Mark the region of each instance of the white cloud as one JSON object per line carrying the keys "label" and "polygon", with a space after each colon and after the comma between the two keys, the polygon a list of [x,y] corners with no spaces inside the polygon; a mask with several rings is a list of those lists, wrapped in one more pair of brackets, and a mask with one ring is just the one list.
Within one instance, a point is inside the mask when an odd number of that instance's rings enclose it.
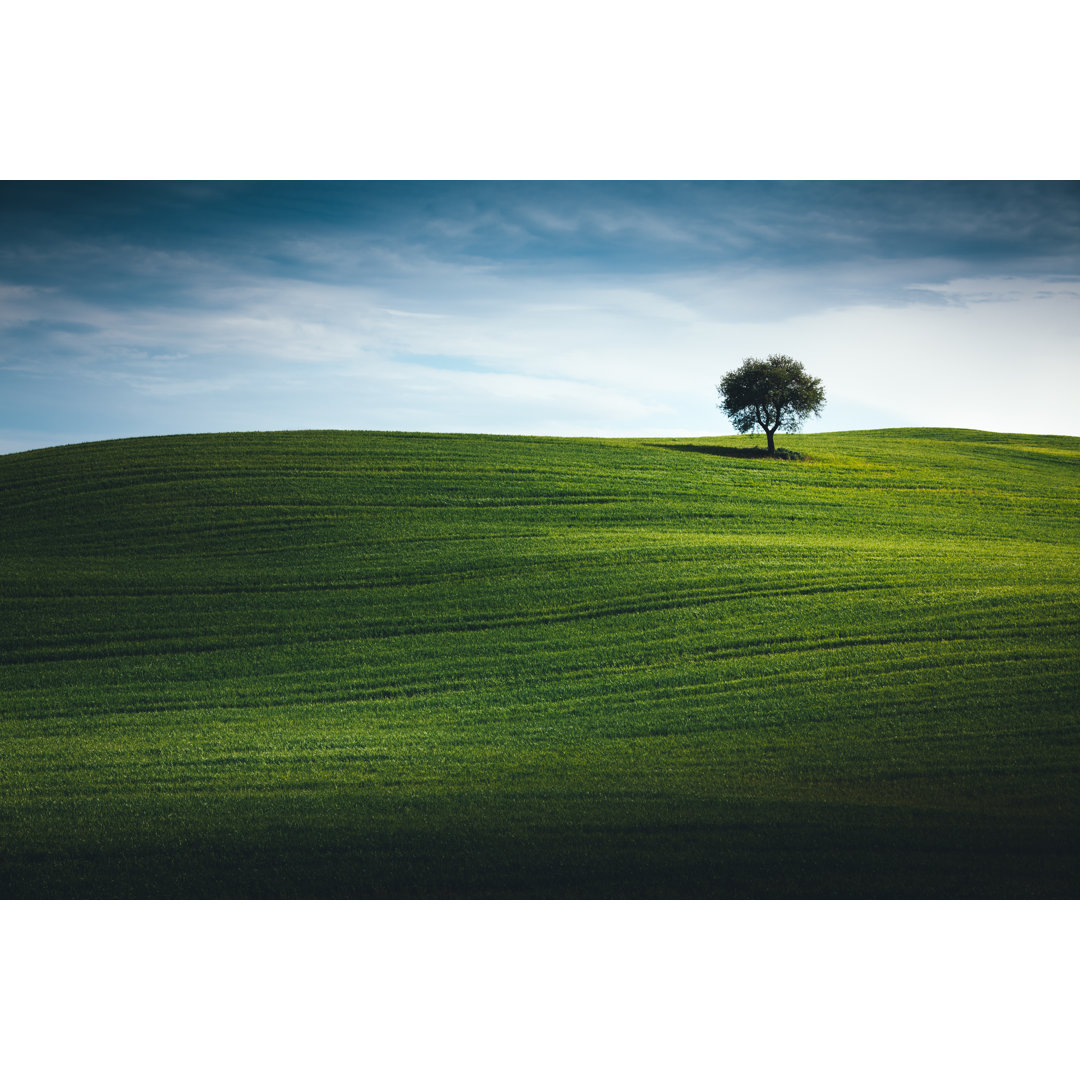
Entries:
{"label": "white cloud", "polygon": [[[831,387],[866,406],[884,406],[911,417],[911,424],[1080,435],[1080,304],[1070,290],[1038,282],[1023,283],[1007,289],[992,281],[957,283],[949,293],[963,302],[944,307],[858,308],[794,321],[800,358]],[[976,301],[970,298],[986,295],[991,299]]]}
{"label": "white cloud", "polygon": [[[817,287],[795,271],[762,271],[741,279],[728,275],[659,275],[625,278],[499,275],[471,270],[466,280],[445,265],[426,263],[417,277],[359,286],[246,275],[187,284],[187,306],[150,305],[123,312],[49,290],[7,289],[0,292],[0,319],[71,321],[85,329],[62,333],[65,353],[52,361],[55,377],[103,388],[110,400],[91,406],[127,418],[121,434],[139,433],[131,425],[155,420],[166,430],[327,427],[615,435],[694,435],[727,430],[716,408],[715,382],[746,356],[788,352],[824,381],[832,405],[807,430],[910,424],[1080,434],[1080,311],[1075,284],[1047,279],[963,278],[915,287],[939,299],[937,303],[843,304],[816,310],[785,301]],[[830,287],[840,296],[859,289],[856,267],[838,272]]]}

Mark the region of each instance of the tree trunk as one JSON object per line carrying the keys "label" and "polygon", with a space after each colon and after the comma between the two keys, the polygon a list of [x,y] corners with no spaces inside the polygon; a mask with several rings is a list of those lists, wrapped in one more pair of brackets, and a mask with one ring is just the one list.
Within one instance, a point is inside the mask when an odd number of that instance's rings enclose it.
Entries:
{"label": "tree trunk", "polygon": [[765,428],[768,444],[768,451],[769,455],[774,456],[775,454],[774,437],[774,431],[767,428]]}

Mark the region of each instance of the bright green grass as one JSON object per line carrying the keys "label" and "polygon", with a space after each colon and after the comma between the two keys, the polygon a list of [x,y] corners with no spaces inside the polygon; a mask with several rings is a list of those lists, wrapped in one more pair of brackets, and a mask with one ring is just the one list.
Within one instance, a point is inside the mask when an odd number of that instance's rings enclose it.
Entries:
{"label": "bright green grass", "polygon": [[8,896],[1075,896],[1080,890],[1080,439],[914,429],[785,438],[807,460],[775,462],[705,451],[748,445],[749,439],[605,440],[319,432],[173,437],[80,445],[0,457],[0,894]]}

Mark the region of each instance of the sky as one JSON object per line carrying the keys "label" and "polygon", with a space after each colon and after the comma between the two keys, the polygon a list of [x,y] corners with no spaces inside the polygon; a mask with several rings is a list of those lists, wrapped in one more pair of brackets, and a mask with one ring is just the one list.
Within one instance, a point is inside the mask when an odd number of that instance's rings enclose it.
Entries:
{"label": "sky", "polygon": [[696,436],[732,433],[717,405],[718,380],[747,357],[786,352],[824,382],[828,404],[805,431],[932,425],[1080,436],[1080,184],[1073,182],[169,182],[0,182],[0,453],[106,438],[193,432],[319,428],[608,436]]}

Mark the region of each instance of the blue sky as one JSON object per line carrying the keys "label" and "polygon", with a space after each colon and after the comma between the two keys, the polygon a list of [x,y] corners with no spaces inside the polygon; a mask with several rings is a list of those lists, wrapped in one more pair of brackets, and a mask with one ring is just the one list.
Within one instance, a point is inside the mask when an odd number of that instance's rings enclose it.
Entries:
{"label": "blue sky", "polygon": [[830,404],[806,430],[932,425],[1080,435],[1080,185],[1074,183],[758,182],[478,183],[8,183],[0,184],[0,453],[92,439],[197,431],[338,428],[642,436],[728,434],[714,385],[745,357],[786,351],[824,381]]}

